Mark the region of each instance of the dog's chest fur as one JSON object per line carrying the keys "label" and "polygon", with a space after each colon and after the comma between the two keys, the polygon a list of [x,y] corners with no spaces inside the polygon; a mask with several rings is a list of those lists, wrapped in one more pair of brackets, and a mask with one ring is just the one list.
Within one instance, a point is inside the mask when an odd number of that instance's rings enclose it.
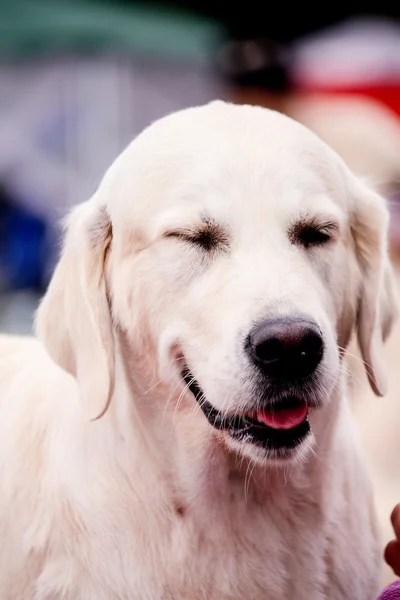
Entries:
{"label": "dog's chest fur", "polygon": [[[196,502],[197,512],[191,517],[189,513],[180,514],[181,523],[176,521],[173,530],[175,549],[167,563],[167,573],[175,589],[168,590],[171,598],[200,600],[204,599],[239,600],[250,598],[257,600],[276,600],[284,598],[288,600],[335,600],[365,598],[375,600],[377,593],[376,585],[380,559],[372,525],[370,540],[370,553],[366,552],[361,565],[348,559],[350,555],[356,557],[362,542],[349,535],[349,528],[354,528],[353,518],[340,513],[342,507],[335,506],[332,498],[331,512],[322,507],[327,498],[321,496],[321,491],[309,485],[295,489],[279,476],[264,483],[248,474],[244,480],[232,481],[229,494],[216,494],[214,504],[204,506]],[[371,527],[362,515],[359,527]],[[342,536],[337,534],[342,527]]]}
{"label": "dog's chest fur", "polygon": [[[184,489],[165,487],[165,495],[152,494],[151,489],[131,491],[121,482],[118,502],[114,496],[108,511],[106,490],[101,491],[102,505],[93,505],[90,522],[81,521],[78,513],[70,513],[68,517],[76,537],[66,545],[54,525],[50,541],[53,546],[53,556],[42,563],[37,595],[21,596],[21,599],[50,600],[61,597],[65,600],[245,600],[348,600],[376,600],[379,557],[374,531],[365,511],[346,515],[344,504],[338,503],[338,497],[343,498],[343,490],[320,490],[305,480],[295,487],[281,475],[262,479],[259,472],[244,472],[244,477],[230,473],[228,485],[215,479],[204,481],[187,495]],[[370,543],[363,556],[359,557],[361,539],[357,540],[357,530],[361,530],[364,542],[368,526],[370,530]],[[199,473],[192,473],[200,483]]]}
{"label": "dog's chest fur", "polygon": [[[46,468],[26,459],[26,453],[14,454],[7,472],[10,479],[23,472],[25,485],[18,491],[0,495],[0,514],[8,516],[0,520],[0,537],[8,542],[0,546],[0,600],[283,600],[376,600],[381,558],[372,513],[371,492],[361,459],[351,441],[338,436],[327,456],[319,455],[312,468],[296,464],[289,470],[256,467],[237,458],[233,465],[212,445],[209,452],[191,436],[185,450],[168,454],[150,450],[139,437],[120,447],[114,440],[114,454],[100,437],[91,440],[89,434],[82,438],[87,446],[84,453],[77,443],[65,455],[68,439],[61,436],[46,455]],[[69,461],[77,447],[80,459]],[[21,448],[22,439],[17,439],[15,447]],[[341,428],[344,436],[348,437],[348,430]],[[153,450],[156,437],[151,436]]]}

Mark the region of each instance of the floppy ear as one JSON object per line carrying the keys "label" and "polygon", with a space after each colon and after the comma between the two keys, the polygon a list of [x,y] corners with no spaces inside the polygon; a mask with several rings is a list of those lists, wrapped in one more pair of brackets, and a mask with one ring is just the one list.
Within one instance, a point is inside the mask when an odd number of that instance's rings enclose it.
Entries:
{"label": "floppy ear", "polygon": [[43,342],[53,360],[77,379],[81,401],[85,412],[92,421],[102,416],[108,408],[114,384],[114,358],[112,325],[104,274],[105,261],[111,242],[112,235],[111,222],[104,207],[99,206],[94,198],[74,209],[67,221],[67,231],[61,258],[37,314],[36,329],[39,337]]}
{"label": "floppy ear", "polygon": [[375,394],[379,396],[385,395],[387,388],[387,379],[383,359],[383,344],[390,332],[397,314],[397,297],[395,281],[389,260],[387,247],[388,241],[388,228],[389,214],[384,199],[376,193],[360,183],[354,198],[355,203],[352,218],[352,231],[355,243],[355,247],[362,278],[358,307],[357,327],[358,343],[365,366],[370,384]]}

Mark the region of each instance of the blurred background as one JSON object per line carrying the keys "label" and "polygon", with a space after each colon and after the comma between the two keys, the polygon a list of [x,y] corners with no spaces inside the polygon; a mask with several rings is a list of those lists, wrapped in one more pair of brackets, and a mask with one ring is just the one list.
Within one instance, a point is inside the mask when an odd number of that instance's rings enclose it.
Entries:
{"label": "blurred background", "polygon": [[[338,151],[355,172],[366,177],[389,199],[392,212],[390,249],[396,266],[400,258],[400,6],[394,3],[344,4],[342,9],[333,1],[310,5],[251,0],[229,3],[216,0],[141,2],[129,0],[0,0],[0,331],[23,333],[31,331],[33,311],[50,278],[59,251],[59,222],[71,205],[89,198],[112,160],[141,129],[157,118],[181,108],[220,98],[239,103],[258,104],[279,110],[306,124]],[[369,396],[356,408],[381,492],[380,512],[385,523],[392,507],[400,498],[400,446],[393,447],[393,439],[400,439],[400,402],[396,403],[400,385],[400,329],[394,334],[387,350],[392,392],[385,404],[370,397],[359,362],[353,361],[354,396]],[[386,444],[374,445],[374,430],[379,419],[388,432]]]}
{"label": "blurred background", "polygon": [[156,118],[181,108],[219,98],[262,105],[280,110],[305,123],[331,144],[357,172],[370,178],[390,199],[393,212],[392,229],[393,248],[400,247],[400,22],[393,9],[385,11],[381,2],[374,10],[339,9],[334,2],[308,9],[252,0],[228,4],[215,0],[148,2],[123,0],[0,0],[0,331],[30,332],[34,308],[47,283],[58,255],[60,230],[58,223],[71,205],[89,198],[109,164],[135,135]]}

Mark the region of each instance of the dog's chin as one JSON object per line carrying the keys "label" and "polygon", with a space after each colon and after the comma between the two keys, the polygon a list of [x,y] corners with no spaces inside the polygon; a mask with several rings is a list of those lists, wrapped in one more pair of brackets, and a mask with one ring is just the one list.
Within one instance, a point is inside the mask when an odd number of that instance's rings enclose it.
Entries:
{"label": "dog's chin", "polygon": [[270,462],[279,465],[304,459],[313,444],[314,440],[308,417],[309,405],[305,399],[294,395],[282,396],[269,403],[268,408],[250,410],[240,413],[221,413],[206,398],[199,384],[188,369],[183,369],[182,378],[202,410],[211,427],[218,432],[218,436],[223,439],[229,449],[258,463]]}
{"label": "dog's chin", "polygon": [[310,431],[296,446],[289,448],[282,447],[278,448],[265,447],[256,444],[252,441],[247,442],[244,440],[240,441],[234,440],[227,432],[222,433],[222,438],[229,451],[233,452],[247,458],[256,463],[263,466],[267,465],[279,468],[284,467],[291,463],[293,464],[302,463],[307,460],[308,455],[311,453],[315,440],[314,434]]}

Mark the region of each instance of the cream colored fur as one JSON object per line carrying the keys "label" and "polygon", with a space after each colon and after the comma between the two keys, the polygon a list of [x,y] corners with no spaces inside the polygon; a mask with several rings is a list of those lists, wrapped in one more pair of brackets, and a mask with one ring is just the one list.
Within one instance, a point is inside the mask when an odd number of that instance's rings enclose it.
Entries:
{"label": "cream colored fur", "polygon": [[[333,151],[301,125],[272,111],[215,103],[169,116],[150,127],[112,165],[94,197],[74,210],[68,222],[63,254],[37,317],[38,340],[2,337],[0,350],[0,599],[10,600],[375,600],[380,588],[381,554],[369,478],[348,404],[343,350],[355,326],[373,390],[379,395],[387,389],[380,348],[396,312],[386,248],[387,213],[383,200],[357,180]],[[309,410],[313,435],[290,462],[278,464],[249,443],[233,443],[227,434],[212,429],[182,381],[180,369],[183,356],[215,409],[244,412],[252,403],[252,369],[241,348],[251,324],[266,315],[300,314],[315,318],[324,336],[325,351],[316,395],[322,407]],[[329,244],[308,250],[291,243],[287,231],[296,220],[317,217],[336,221],[340,232]],[[207,213],[225,231],[226,249],[209,253],[166,234],[192,228]]]}
{"label": "cream colored fur", "polygon": [[[364,98],[321,96],[297,99],[290,104],[289,115],[297,119],[316,133],[325,141],[343,158],[354,173],[367,177],[383,190],[397,189],[400,181],[400,119],[381,104]],[[389,395],[383,401],[377,402],[370,389],[363,373],[364,369],[355,345],[350,348],[351,386],[351,400],[372,473],[378,513],[384,542],[388,542],[394,535],[389,517],[394,507],[400,500],[400,409],[399,395],[400,383],[399,358],[400,338],[400,323],[397,323],[388,345],[382,353],[382,360],[387,366],[390,384]],[[387,565],[385,571],[385,584],[396,577]],[[393,226],[396,234],[398,216],[395,210]],[[398,243],[394,238],[395,251]],[[396,279],[399,281],[399,269]]]}

